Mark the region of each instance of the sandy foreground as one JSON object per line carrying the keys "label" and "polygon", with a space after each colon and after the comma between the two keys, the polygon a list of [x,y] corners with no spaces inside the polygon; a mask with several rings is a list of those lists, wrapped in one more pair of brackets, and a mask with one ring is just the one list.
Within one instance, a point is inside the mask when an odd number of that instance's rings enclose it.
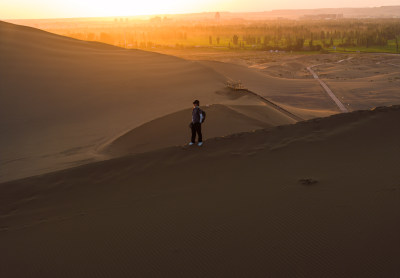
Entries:
{"label": "sandy foreground", "polygon": [[[371,70],[349,76],[348,72],[354,67],[367,67],[368,61],[357,56],[345,62],[317,67],[316,71],[340,98],[349,96],[335,76],[343,74],[354,87],[351,104],[367,110],[341,114],[313,79],[307,76],[302,65],[310,65],[317,61],[300,58],[271,66],[229,64],[218,61],[195,62],[156,53],[124,50],[101,44],[82,42],[33,29],[0,22],[0,224],[0,277],[400,277],[400,236],[400,106],[392,106],[369,110],[373,103],[396,104],[396,75],[385,71],[380,83],[385,97],[365,99],[357,84],[363,84]],[[203,147],[185,147],[189,135],[190,105],[194,98],[200,98],[207,116],[203,129],[207,139]],[[224,81],[240,78],[255,95],[248,91],[232,91],[224,87]],[[298,70],[290,79],[283,69]],[[309,121],[297,121],[290,112]],[[270,100],[287,110],[277,109]]]}
{"label": "sandy foreground", "polygon": [[264,130],[208,140],[203,148],[177,147],[90,164],[67,170],[7,183],[0,184],[1,221],[0,240],[3,255],[0,261],[0,276],[6,277],[279,277],[398,277],[400,249],[400,179],[398,158],[400,154],[400,130],[395,128],[400,118],[400,106],[369,111],[361,111]]}

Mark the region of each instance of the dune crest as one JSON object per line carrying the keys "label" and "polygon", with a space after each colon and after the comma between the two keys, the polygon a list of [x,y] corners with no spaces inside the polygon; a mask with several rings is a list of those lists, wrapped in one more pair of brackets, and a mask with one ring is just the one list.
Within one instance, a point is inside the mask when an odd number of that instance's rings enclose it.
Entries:
{"label": "dune crest", "polygon": [[[186,109],[149,122],[122,135],[100,149],[102,153],[114,156],[120,156],[134,153],[145,152],[167,147],[183,145],[187,144],[190,139],[190,130],[188,126],[190,121],[191,109]],[[261,105],[224,105],[218,104],[201,108],[208,114],[206,121],[202,126],[203,133],[206,138],[211,138],[225,136],[236,133],[259,129],[271,128],[274,126],[295,123],[293,119],[272,108]]]}

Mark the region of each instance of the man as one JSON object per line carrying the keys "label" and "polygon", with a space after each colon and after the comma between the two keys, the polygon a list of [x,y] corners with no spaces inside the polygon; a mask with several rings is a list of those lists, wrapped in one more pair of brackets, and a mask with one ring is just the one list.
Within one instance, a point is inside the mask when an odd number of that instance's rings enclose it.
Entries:
{"label": "man", "polygon": [[199,107],[200,102],[198,101],[200,100],[195,100],[193,103],[192,117],[192,121],[190,126],[191,128],[192,134],[191,141],[188,146],[190,146],[195,144],[196,134],[197,132],[198,138],[198,146],[202,146],[202,139],[201,124],[203,121],[203,115],[202,111]]}

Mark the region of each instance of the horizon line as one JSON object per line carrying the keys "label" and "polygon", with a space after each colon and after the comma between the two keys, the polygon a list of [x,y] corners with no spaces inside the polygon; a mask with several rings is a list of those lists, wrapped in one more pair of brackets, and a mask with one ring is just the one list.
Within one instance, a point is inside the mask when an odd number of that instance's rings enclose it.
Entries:
{"label": "horizon line", "polygon": [[373,8],[396,7],[400,7],[400,5],[389,5],[385,6],[375,6],[353,7],[345,7],[313,8],[288,9],[275,9],[260,11],[241,11],[243,12],[238,11],[232,12],[234,11],[208,11],[185,13],[162,13],[130,15],[120,15],[98,16],[93,16],[81,17],[83,16],[75,17],[49,17],[27,18],[12,18],[0,19],[4,21],[9,20],[46,20],[67,19],[78,19],[105,18],[126,17],[124,18],[133,17],[139,17],[160,16],[164,16],[171,15],[169,16],[186,15],[204,14],[211,13],[229,13],[233,14],[238,13],[266,13],[276,11],[289,11],[316,10],[320,10],[325,9],[323,10],[336,9],[364,9]]}

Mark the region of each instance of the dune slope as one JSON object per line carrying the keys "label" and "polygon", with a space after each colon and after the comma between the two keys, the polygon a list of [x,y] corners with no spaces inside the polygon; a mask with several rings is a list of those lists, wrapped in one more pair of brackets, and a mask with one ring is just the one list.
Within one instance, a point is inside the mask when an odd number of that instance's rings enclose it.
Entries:
{"label": "dune slope", "polygon": [[[103,159],[103,155],[97,153],[97,149],[118,136],[153,120],[190,107],[194,99],[200,99],[202,104],[216,104],[220,103],[233,104],[244,99],[237,100],[225,94],[215,93],[224,88],[225,77],[209,68],[198,63],[160,54],[136,50],[127,50],[103,44],[81,41],[52,34],[32,28],[0,22],[0,165],[0,182],[70,167]],[[253,105],[260,101],[252,99],[247,104]],[[184,129],[191,117],[189,111]],[[255,127],[249,122],[249,128]],[[146,142],[134,142],[140,144]]]}
{"label": "dune slope", "polygon": [[[191,132],[189,125],[190,120],[187,116],[191,114],[191,109],[186,109],[151,121],[122,135],[111,142],[100,147],[101,153],[116,156],[120,156],[132,153],[137,153],[150,151],[170,146],[185,145],[190,140]],[[211,138],[230,135],[230,134],[252,130],[269,128],[280,125],[290,124],[296,121],[278,111],[270,108],[265,105],[224,105],[218,104],[202,108],[207,114],[206,120],[202,126],[202,132],[206,138]]]}
{"label": "dune slope", "polygon": [[358,111],[264,130],[208,140],[203,148],[173,147],[149,153],[123,157],[31,178],[0,184],[0,244],[3,256],[0,262],[0,276],[5,277],[230,277],[393,277],[399,276],[400,190],[400,179],[398,159],[400,155],[400,131],[397,127],[400,119],[400,105],[371,111]]}
{"label": "dune slope", "polygon": [[116,134],[138,126],[150,120],[186,108],[197,97],[206,102],[218,102],[219,97],[214,91],[223,86],[223,78],[205,67],[173,57],[141,51],[129,51],[102,44],[85,42],[59,36],[31,28],[0,22],[0,69],[1,83],[0,98],[1,162],[5,167],[0,174],[0,180],[24,176],[59,168],[69,167],[77,162],[93,159],[93,147]]}

